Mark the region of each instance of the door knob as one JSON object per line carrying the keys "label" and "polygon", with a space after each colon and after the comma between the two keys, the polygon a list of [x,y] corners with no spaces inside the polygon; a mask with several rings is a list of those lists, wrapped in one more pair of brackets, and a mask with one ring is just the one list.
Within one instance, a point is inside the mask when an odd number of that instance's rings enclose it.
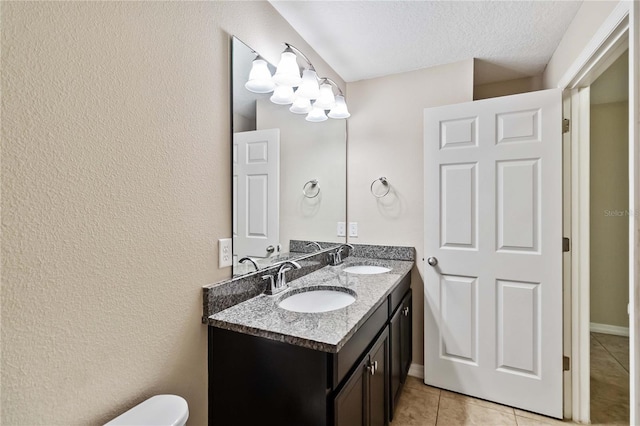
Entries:
{"label": "door knob", "polygon": [[438,262],[437,258],[433,257],[429,257],[427,260],[427,263],[431,266],[435,266],[439,263]]}
{"label": "door knob", "polygon": [[266,249],[267,253],[272,253],[276,250],[275,249],[273,245],[269,245]]}

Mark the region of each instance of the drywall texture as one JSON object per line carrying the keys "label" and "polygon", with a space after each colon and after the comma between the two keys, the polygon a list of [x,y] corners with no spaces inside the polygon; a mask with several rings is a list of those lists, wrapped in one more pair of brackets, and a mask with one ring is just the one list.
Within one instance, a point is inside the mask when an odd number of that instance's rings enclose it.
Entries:
{"label": "drywall texture", "polygon": [[[349,238],[350,243],[365,244],[398,245],[415,247],[417,267],[412,270],[413,306],[413,363],[423,364],[423,290],[424,226],[423,143],[423,110],[428,107],[472,101],[473,95],[473,59],[460,62],[348,84],[350,110],[347,172],[348,178],[348,221],[358,223],[358,238]],[[392,189],[386,197],[376,199],[369,190],[372,181],[382,176],[387,177]],[[381,191],[378,186],[374,184],[374,191]]]}
{"label": "drywall texture", "polygon": [[619,2],[614,0],[606,1],[584,1],[575,16],[547,65],[543,74],[543,88],[548,89],[557,87],[560,80],[595,34],[602,24],[614,9]]}
{"label": "drywall texture", "polygon": [[[280,240],[283,252],[288,252],[290,239],[313,241],[344,242],[346,238],[337,236],[337,221],[346,221],[346,120],[329,119],[323,122],[316,123],[306,121],[304,115],[290,113],[288,106],[277,105],[264,98],[257,101],[257,129],[280,128]],[[304,185],[312,179],[316,179],[320,188],[320,193],[312,198],[305,197],[302,190]],[[316,190],[308,186],[309,195],[316,195]]]}
{"label": "drywall texture", "polygon": [[541,90],[542,86],[542,80],[541,76],[534,76],[532,77],[528,77],[498,82],[479,85],[474,85],[474,100],[478,100],[509,95],[517,94]]}
{"label": "drywall texture", "polygon": [[591,149],[590,178],[590,266],[591,284],[590,321],[594,323],[624,327],[629,327],[627,308],[629,300],[629,209],[628,192],[629,188],[628,169],[628,102],[591,105],[590,145]]}
{"label": "drywall texture", "polygon": [[156,393],[172,393],[184,396],[189,404],[191,425],[207,424],[206,327],[200,323],[203,285],[230,277],[231,268],[217,269],[217,239],[231,236],[229,65],[230,34],[235,34],[270,60],[276,61],[285,39],[304,50],[324,73],[343,84],[266,2],[3,2],[1,10],[2,76],[2,202],[1,424],[6,425],[46,425],[100,424]]}

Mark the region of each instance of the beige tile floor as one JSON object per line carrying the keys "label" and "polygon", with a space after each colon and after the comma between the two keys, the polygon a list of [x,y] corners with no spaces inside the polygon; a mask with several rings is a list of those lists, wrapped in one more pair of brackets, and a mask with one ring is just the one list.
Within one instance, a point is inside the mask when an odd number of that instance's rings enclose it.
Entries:
{"label": "beige tile floor", "polygon": [[620,425],[629,425],[629,339],[625,337],[596,333],[591,333],[591,420],[593,424]]}
{"label": "beige tile floor", "polygon": [[[506,406],[466,396],[424,385],[421,379],[409,377],[401,394],[394,420],[390,426],[467,425],[516,426],[570,424],[562,421]],[[629,409],[628,374],[628,339],[611,336],[592,333],[591,357],[592,363],[592,424],[629,424],[628,415]]]}

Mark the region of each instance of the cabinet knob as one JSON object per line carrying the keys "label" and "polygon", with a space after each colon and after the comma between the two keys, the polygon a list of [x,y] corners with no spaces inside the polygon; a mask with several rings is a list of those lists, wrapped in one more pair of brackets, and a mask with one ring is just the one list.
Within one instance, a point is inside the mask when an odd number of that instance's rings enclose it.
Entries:
{"label": "cabinet knob", "polygon": [[373,361],[375,362],[369,362],[368,366],[367,367],[368,370],[372,376],[376,374],[375,373],[377,369],[377,361]]}
{"label": "cabinet knob", "polygon": [[405,307],[402,311],[402,312],[404,316],[408,316],[409,314],[409,307]]}

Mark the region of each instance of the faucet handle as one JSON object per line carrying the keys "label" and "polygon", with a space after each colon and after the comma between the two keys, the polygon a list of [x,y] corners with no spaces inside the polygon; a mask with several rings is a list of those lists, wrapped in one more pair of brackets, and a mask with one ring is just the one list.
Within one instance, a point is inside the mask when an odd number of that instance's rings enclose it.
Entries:
{"label": "faucet handle", "polygon": [[292,268],[286,267],[281,267],[279,271],[278,272],[276,284],[276,288],[279,290],[285,290],[283,289],[287,287],[287,281],[285,273],[292,270]]}
{"label": "faucet handle", "polygon": [[329,264],[332,266],[336,266],[342,263],[341,253],[338,251],[330,253],[327,253],[329,257]]}
{"label": "faucet handle", "polygon": [[274,276],[272,275],[265,275],[261,277],[264,280],[269,280],[269,283],[265,292],[267,294],[274,294],[275,289],[275,285]]}

